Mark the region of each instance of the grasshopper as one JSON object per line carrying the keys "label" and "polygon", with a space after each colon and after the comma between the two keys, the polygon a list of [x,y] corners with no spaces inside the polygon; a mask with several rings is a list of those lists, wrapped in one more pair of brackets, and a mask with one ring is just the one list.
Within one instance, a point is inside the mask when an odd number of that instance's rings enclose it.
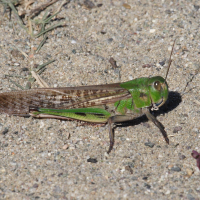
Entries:
{"label": "grasshopper", "polygon": [[161,76],[157,76],[149,78],[145,77],[136,79],[126,82],[102,85],[98,85],[74,87],[52,88],[43,88],[18,91],[5,92],[0,94],[0,113],[6,113],[10,115],[25,116],[32,116],[36,118],[52,118],[66,120],[78,120],[93,123],[99,123],[104,124],[108,123],[109,129],[110,147],[109,145],[108,153],[110,153],[114,144],[114,137],[113,124],[126,121],[132,120],[146,113],[147,118],[155,124],[160,130],[166,142],[169,144],[169,140],[163,126],[150,112],[150,110],[158,110],[166,101],[168,97],[168,86],[166,81],[169,69],[172,61],[171,58],[175,42],[174,40],[165,79]]}

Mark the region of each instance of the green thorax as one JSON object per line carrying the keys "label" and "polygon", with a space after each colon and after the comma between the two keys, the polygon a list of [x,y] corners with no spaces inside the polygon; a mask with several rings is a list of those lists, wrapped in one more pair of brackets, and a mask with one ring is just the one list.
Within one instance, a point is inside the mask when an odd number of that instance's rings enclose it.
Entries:
{"label": "green thorax", "polygon": [[164,104],[164,103],[167,99],[168,95],[168,88],[164,78],[163,78],[159,76],[155,76],[157,77],[147,78],[140,78],[136,79],[126,82],[120,84],[121,87],[127,89],[130,93],[132,97],[128,99],[119,101],[115,103],[118,112],[122,113],[120,114],[125,114],[126,110],[126,109],[131,110],[135,110],[133,111],[139,112],[139,108],[148,107],[155,105],[159,107]]}

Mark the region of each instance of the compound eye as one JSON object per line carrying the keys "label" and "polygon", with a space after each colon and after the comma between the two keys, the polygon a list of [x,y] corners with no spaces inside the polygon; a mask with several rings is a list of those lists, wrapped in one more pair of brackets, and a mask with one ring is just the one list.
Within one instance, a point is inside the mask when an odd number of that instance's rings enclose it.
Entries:
{"label": "compound eye", "polygon": [[157,82],[154,82],[154,88],[159,91],[161,90],[161,83],[159,81],[155,81]]}

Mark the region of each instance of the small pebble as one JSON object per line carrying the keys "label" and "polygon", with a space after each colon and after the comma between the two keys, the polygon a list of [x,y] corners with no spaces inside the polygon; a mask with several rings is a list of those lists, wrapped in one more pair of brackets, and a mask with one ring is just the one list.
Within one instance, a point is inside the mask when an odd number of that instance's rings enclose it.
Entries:
{"label": "small pebble", "polygon": [[194,5],[195,10],[198,11],[200,7],[199,5]]}
{"label": "small pebble", "polygon": [[164,193],[167,195],[171,193],[170,190],[168,190]]}
{"label": "small pebble", "polygon": [[76,54],[76,50],[74,49],[73,48],[72,53]]}
{"label": "small pebble", "polygon": [[146,180],[149,178],[146,176],[141,179]]}
{"label": "small pebble", "polygon": [[124,48],[124,44],[119,44],[119,48]]}
{"label": "small pebble", "polygon": [[7,127],[1,132],[2,135],[6,135],[4,134],[8,133],[8,131],[9,131]]}
{"label": "small pebble", "polygon": [[109,158],[109,154],[106,152],[104,153],[105,159]]}
{"label": "small pebble", "polygon": [[98,6],[96,7],[102,7],[104,5],[101,3],[96,5]]}
{"label": "small pebble", "polygon": [[128,78],[130,79],[128,80],[133,80],[133,78],[131,74]]}
{"label": "small pebble", "polygon": [[72,44],[76,44],[77,42],[75,40],[71,40],[71,42]]}
{"label": "small pebble", "polygon": [[149,68],[153,66],[150,64],[145,64],[141,66],[143,67],[141,68]]}
{"label": "small pebble", "polygon": [[131,172],[129,173],[133,174],[133,171],[131,167],[129,166],[125,166],[125,170]]}
{"label": "small pebble", "polygon": [[131,9],[131,6],[129,4],[125,3],[124,2],[122,6],[127,9]]}
{"label": "small pebble", "polygon": [[24,59],[24,57],[21,52],[15,49],[10,52],[13,57],[17,58]]}
{"label": "small pebble", "polygon": [[166,65],[165,64],[165,60],[162,61],[158,63],[161,65],[162,66]]}
{"label": "small pebble", "polygon": [[168,51],[172,52],[170,51],[172,51],[172,46],[170,46],[169,48],[168,46]]}
{"label": "small pebble", "polygon": [[97,159],[93,158],[89,158],[88,160],[87,158],[87,162],[96,163],[98,162]]}
{"label": "small pebble", "polygon": [[153,148],[155,144],[150,142],[145,143],[145,146],[147,146],[151,148]]}
{"label": "small pebble", "polygon": [[180,160],[183,160],[187,157],[185,155],[181,154],[178,155]]}
{"label": "small pebble", "polygon": [[180,126],[176,126],[178,127],[174,127],[173,133],[178,133],[178,131],[182,130],[182,127]]}
{"label": "small pebble", "polygon": [[68,149],[70,147],[68,146],[70,145],[66,144],[61,148],[64,150]]}
{"label": "small pebble", "polygon": [[145,122],[141,124],[143,125],[143,126],[147,128],[151,128],[150,127],[149,123]]}
{"label": "small pebble", "polygon": [[191,169],[189,167],[188,169],[187,167],[186,171],[189,177],[190,176],[195,172]]}
{"label": "small pebble", "polygon": [[166,10],[165,13],[167,14],[171,14],[171,11],[170,10]]}
{"label": "small pebble", "polygon": [[24,71],[29,71],[29,69],[25,67],[20,70]]}
{"label": "small pebble", "polygon": [[174,166],[170,169],[171,171],[180,172],[181,170],[182,169],[176,166]]}
{"label": "small pebble", "polygon": [[148,189],[152,188],[151,187],[149,184],[145,183],[144,186],[145,187]]}
{"label": "small pebble", "polygon": [[89,10],[95,8],[95,4],[91,1],[89,0],[84,0],[82,6],[84,7],[82,8],[89,9]]}
{"label": "small pebble", "polygon": [[40,186],[36,183],[31,187],[36,188],[38,188]]}
{"label": "small pebble", "polygon": [[157,30],[154,29],[150,29],[150,33],[153,33]]}
{"label": "small pebble", "polygon": [[108,40],[107,38],[107,43],[110,44],[113,40],[113,38],[109,38]]}

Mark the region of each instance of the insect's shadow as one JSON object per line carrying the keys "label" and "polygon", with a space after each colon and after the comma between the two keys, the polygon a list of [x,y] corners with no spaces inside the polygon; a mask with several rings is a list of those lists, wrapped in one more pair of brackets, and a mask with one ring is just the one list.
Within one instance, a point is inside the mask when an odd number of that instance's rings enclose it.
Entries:
{"label": "insect's shadow", "polygon": [[[170,91],[169,94],[168,99],[164,105],[160,107],[158,111],[156,111],[150,112],[156,117],[160,115],[163,114],[163,115],[171,111],[177,107],[181,102],[182,100],[181,95],[177,92]],[[115,128],[120,127],[124,127],[138,125],[138,124],[147,122],[148,120],[146,116],[147,115],[142,115],[142,116],[130,121],[125,122],[121,123],[117,123]]]}

